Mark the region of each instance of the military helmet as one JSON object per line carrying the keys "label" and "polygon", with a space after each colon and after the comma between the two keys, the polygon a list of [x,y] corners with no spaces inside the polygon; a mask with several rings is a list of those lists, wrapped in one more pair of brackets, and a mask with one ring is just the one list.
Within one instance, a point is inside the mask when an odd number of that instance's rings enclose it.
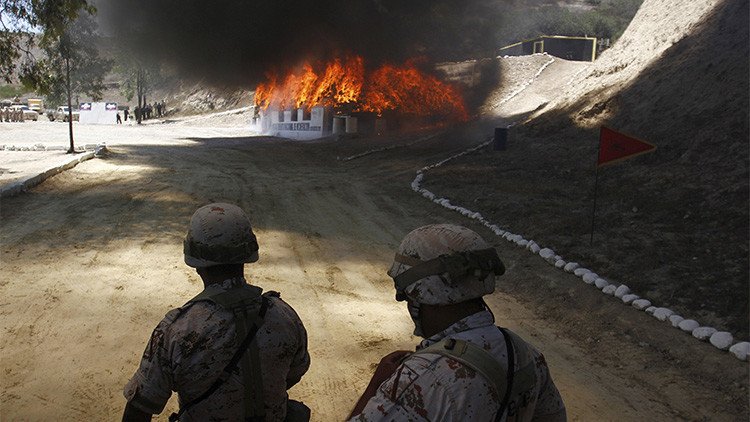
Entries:
{"label": "military helmet", "polygon": [[184,241],[184,259],[186,264],[191,267],[198,268],[226,264],[252,263],[258,261],[258,244],[247,215],[238,206],[226,203],[212,203],[198,209],[192,216],[187,235]]}
{"label": "military helmet", "polygon": [[496,251],[477,233],[465,227],[449,224],[436,224],[419,227],[405,236],[400,245],[388,274],[394,281],[396,289],[396,300],[410,300],[419,304],[442,305],[457,303],[480,297],[493,292],[495,288],[495,276],[504,274],[505,268]]}

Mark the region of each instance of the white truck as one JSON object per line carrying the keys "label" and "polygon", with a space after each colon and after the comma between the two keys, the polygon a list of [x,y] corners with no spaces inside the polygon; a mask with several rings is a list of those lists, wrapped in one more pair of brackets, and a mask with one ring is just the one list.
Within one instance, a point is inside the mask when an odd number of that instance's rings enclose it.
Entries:
{"label": "white truck", "polygon": [[[52,121],[59,120],[57,121],[67,122],[69,117],[68,106],[60,106],[54,111],[47,112],[47,116],[51,122]],[[79,121],[80,114],[78,110],[73,110],[72,113],[73,121]]]}

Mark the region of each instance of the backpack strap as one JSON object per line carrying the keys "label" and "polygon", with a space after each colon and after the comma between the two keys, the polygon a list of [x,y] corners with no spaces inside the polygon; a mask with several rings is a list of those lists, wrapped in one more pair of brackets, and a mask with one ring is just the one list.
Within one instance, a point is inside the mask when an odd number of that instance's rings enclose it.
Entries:
{"label": "backpack strap", "polygon": [[[504,414],[510,399],[534,387],[536,383],[536,373],[533,358],[525,342],[509,330],[498,327],[504,337],[507,350],[509,372],[504,368],[496,358],[483,348],[463,340],[448,338],[415,352],[412,356],[429,353],[441,355],[456,360],[480,373],[490,384],[502,401],[495,420],[500,420]],[[516,366],[520,366],[518,370],[513,370]]]}
{"label": "backpack strap", "polygon": [[512,340],[507,330],[503,328],[498,327],[504,338],[506,346],[507,356],[507,360],[509,371],[507,379],[507,388],[495,417],[495,422],[500,422],[504,414],[511,396],[514,385],[515,372],[515,348]]}
{"label": "backpack strap", "polygon": [[515,355],[518,369],[514,373],[514,385],[511,393],[511,397],[521,394],[530,389],[537,384],[536,362],[533,354],[526,342],[522,340],[519,336],[510,330],[504,328],[500,328],[501,332],[508,335],[516,351]]}
{"label": "backpack strap", "polygon": [[[265,412],[265,406],[263,400],[263,386],[258,344],[255,337],[259,328],[263,324],[265,314],[269,306],[270,300],[262,294],[262,289],[256,286],[246,285],[238,288],[233,288],[225,291],[207,288],[187,303],[187,306],[199,301],[209,301],[233,312],[235,319],[236,339],[243,339],[241,343],[230,361],[208,390],[182,407],[178,413],[173,413],[169,418],[170,422],[178,421],[180,416],[190,408],[210,396],[229,379],[235,367],[240,364],[244,387],[244,412],[246,421],[264,420]],[[260,307],[257,313],[248,311],[253,310]],[[267,294],[277,296],[274,291]]]}
{"label": "backpack strap", "polygon": [[446,338],[441,341],[433,344],[414,353],[412,356],[429,353],[441,355],[456,360],[480,373],[490,384],[497,393],[499,397],[504,397],[509,388],[506,382],[508,378],[507,372],[494,357],[482,348],[472,343],[462,340],[450,338]]}

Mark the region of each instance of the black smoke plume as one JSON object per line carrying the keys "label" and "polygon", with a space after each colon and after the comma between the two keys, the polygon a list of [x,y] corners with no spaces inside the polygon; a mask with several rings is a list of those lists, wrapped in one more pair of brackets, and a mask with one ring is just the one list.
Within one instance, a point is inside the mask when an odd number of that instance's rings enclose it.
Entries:
{"label": "black smoke plume", "polygon": [[103,27],[111,34],[148,58],[173,65],[183,77],[225,86],[252,87],[263,78],[265,72],[274,69],[283,71],[306,60],[315,63],[352,54],[364,56],[367,66],[374,67],[385,62],[397,64],[414,57],[424,58],[431,62],[491,56],[497,47],[493,35],[501,22],[502,8],[513,1],[485,0],[260,0],[251,1],[233,0],[102,0],[97,4]]}

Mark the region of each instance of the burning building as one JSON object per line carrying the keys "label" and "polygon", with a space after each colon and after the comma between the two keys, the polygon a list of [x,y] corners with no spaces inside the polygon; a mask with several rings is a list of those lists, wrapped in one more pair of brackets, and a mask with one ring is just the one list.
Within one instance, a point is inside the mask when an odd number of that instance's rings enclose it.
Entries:
{"label": "burning building", "polygon": [[343,60],[336,59],[324,64],[304,63],[301,67],[284,73],[268,72],[265,81],[257,86],[255,93],[256,116],[253,121],[260,132],[297,139],[311,139],[338,133],[355,133],[359,132],[382,133],[385,129],[385,119],[389,119],[389,125],[406,120],[438,124],[468,120],[468,115],[462,96],[457,88],[420,69],[414,60],[401,65],[384,64],[369,70],[361,56],[351,56]]}

